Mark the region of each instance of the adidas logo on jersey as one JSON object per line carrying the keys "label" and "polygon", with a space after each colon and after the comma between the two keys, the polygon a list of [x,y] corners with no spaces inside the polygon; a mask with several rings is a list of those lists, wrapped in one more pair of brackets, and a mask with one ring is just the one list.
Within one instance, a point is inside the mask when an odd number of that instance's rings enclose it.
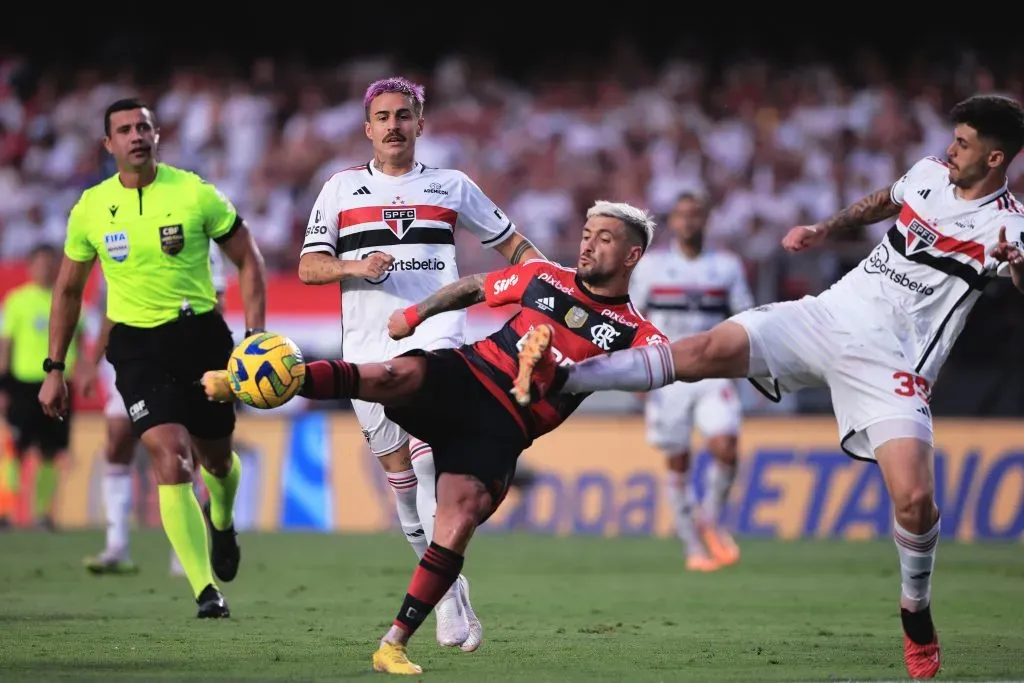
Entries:
{"label": "adidas logo on jersey", "polygon": [[551,311],[554,309],[555,302],[554,301],[554,297],[544,297],[536,300],[536,305],[540,310]]}
{"label": "adidas logo on jersey", "polygon": [[918,193],[922,198],[927,199],[930,194],[931,190],[929,189],[923,189],[918,191]]}
{"label": "adidas logo on jersey", "polygon": [[372,193],[370,191],[366,186],[362,186],[352,193],[354,195],[367,195]]}

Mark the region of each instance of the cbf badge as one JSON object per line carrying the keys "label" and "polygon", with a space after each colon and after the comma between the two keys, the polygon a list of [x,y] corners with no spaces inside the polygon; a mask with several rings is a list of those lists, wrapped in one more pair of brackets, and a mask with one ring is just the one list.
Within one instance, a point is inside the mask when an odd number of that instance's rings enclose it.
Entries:
{"label": "cbf badge", "polygon": [[588,313],[580,307],[572,306],[565,316],[564,319],[567,326],[573,329],[578,329],[587,321]]}
{"label": "cbf badge", "polygon": [[184,246],[184,239],[183,226],[180,224],[175,225],[163,226],[159,228],[160,232],[160,236],[161,248],[163,252],[171,256],[175,256],[181,252]]}
{"label": "cbf badge", "polygon": [[109,233],[104,234],[104,245],[107,252],[112,260],[119,263],[123,262],[127,259],[129,252],[129,245],[127,233],[122,231]]}

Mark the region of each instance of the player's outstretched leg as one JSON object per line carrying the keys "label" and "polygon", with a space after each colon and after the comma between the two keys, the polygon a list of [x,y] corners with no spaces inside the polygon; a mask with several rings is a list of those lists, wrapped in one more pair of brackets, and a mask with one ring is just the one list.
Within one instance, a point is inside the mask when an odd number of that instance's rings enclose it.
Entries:
{"label": "player's outstretched leg", "polygon": [[102,486],[102,494],[107,522],[105,548],[100,554],[85,560],[85,567],[94,574],[126,574],[138,572],[138,568],[131,559],[129,539],[129,522],[133,499],[133,486],[131,474],[131,465],[136,442],[131,432],[131,423],[127,416],[107,417],[107,442],[105,448],[105,470]]}
{"label": "player's outstretched leg", "polygon": [[215,618],[228,617],[230,613],[227,605],[213,578],[208,544],[207,527],[202,511],[193,491],[192,444],[187,430],[181,424],[161,424],[147,430],[142,436],[142,441],[150,453],[157,481],[160,512],[166,535],[184,568],[199,607],[197,616],[201,618]]}
{"label": "player's outstretched leg", "polygon": [[391,627],[381,640],[379,648],[372,658],[374,671],[398,674],[419,674],[423,669],[409,660],[406,649],[409,640],[441,599],[459,579],[467,547],[477,526],[493,509],[494,501],[486,486],[478,479],[470,475],[442,473],[438,481],[434,538],[414,573],[401,608]]}
{"label": "player's outstretched leg", "polygon": [[[645,392],[679,381],[693,382],[709,378],[738,378],[747,376],[750,360],[750,343],[746,330],[737,322],[725,321],[707,332],[675,341],[671,345],[655,344],[624,350],[590,358],[570,366],[560,367],[555,364],[549,349],[552,329],[542,324],[527,334],[519,355],[520,373],[511,392],[522,406],[551,393],[587,393],[604,390]],[[535,359],[536,348],[543,348],[542,358]],[[532,397],[528,387],[531,381],[537,389]]]}
{"label": "player's outstretched leg", "polygon": [[[899,556],[901,572],[900,614],[904,635],[904,655],[907,672],[914,679],[932,678],[938,673],[940,666],[940,644],[931,613],[931,583],[940,528],[940,515],[934,497],[933,451],[929,441],[916,438],[895,438],[882,442],[882,437],[874,437],[871,442],[880,443],[875,452],[893,502],[895,513],[894,538]],[[874,429],[884,430],[889,423],[883,423]],[[902,429],[901,433],[913,433],[914,429]]]}
{"label": "player's outstretched leg", "polygon": [[[401,356],[382,363],[353,364],[338,360],[324,360],[307,363],[303,385],[298,395],[311,400],[335,400],[341,398],[355,398],[388,406],[399,406],[422,385],[426,360],[419,356]],[[209,400],[223,403],[232,401],[234,396],[226,370],[206,371],[200,381]]]}

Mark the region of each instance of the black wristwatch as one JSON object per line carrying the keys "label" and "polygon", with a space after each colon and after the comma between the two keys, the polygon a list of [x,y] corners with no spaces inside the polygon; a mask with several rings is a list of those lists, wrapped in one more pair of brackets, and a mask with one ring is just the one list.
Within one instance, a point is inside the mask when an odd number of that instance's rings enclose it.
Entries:
{"label": "black wristwatch", "polygon": [[44,372],[48,373],[54,370],[63,372],[65,369],[65,363],[62,361],[54,361],[47,357],[43,362],[43,368]]}

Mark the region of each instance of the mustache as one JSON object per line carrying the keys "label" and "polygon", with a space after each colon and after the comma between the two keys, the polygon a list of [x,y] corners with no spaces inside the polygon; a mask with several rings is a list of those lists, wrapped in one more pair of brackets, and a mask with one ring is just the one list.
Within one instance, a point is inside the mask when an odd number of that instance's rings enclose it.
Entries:
{"label": "mustache", "polygon": [[397,132],[392,132],[387,135],[383,140],[384,143],[395,141],[399,141],[403,142],[407,140],[403,135]]}

